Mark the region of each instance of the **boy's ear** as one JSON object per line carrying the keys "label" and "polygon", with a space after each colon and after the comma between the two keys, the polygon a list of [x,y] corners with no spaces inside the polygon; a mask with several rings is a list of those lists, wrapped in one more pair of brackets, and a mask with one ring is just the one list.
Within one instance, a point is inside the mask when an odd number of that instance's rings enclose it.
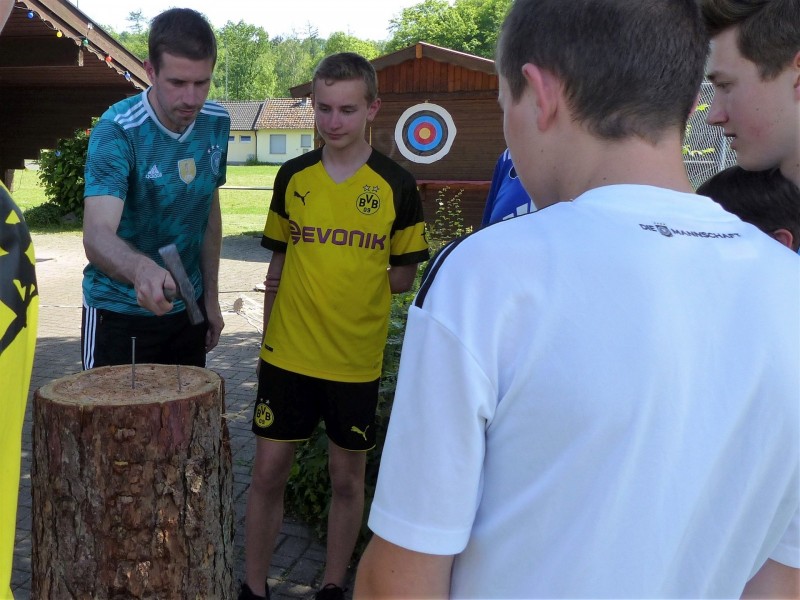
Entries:
{"label": "boy's ear", "polygon": [[795,56],[792,62],[792,67],[795,73],[795,80],[794,85],[795,99],[800,102],[800,51],[798,51]]}
{"label": "boy's ear", "polygon": [[372,123],[381,105],[381,98],[377,98],[369,105],[367,115],[367,121]]}
{"label": "boy's ear", "polygon": [[550,72],[531,63],[527,63],[521,68],[531,92],[536,109],[536,123],[538,128],[543,131],[551,125],[557,115],[561,97],[561,85],[559,80]]}
{"label": "boy's ear", "polygon": [[793,234],[789,230],[782,228],[776,230],[771,233],[771,237],[772,237],[782,244],[791,249],[793,249],[794,243],[795,242]]}

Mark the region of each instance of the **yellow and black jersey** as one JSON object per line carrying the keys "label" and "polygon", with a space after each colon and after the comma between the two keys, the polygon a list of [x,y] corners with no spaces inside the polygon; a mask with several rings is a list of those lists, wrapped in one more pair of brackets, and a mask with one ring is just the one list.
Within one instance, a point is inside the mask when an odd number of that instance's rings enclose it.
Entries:
{"label": "yellow and black jersey", "polygon": [[318,149],[285,163],[276,176],[273,196],[262,240],[263,247],[286,254],[281,280],[261,351],[261,358],[278,367],[309,376],[335,381],[360,382],[373,380],[380,376],[383,351],[386,339],[391,295],[386,267],[415,264],[429,258],[420,197],[413,176],[389,158],[374,150],[366,163],[347,180],[337,184],[330,177],[322,164],[322,150]]}
{"label": "yellow and black jersey", "polygon": [[0,182],[0,490],[0,598],[10,594],[10,587],[20,470],[22,429],[35,348],[39,300],[35,271],[35,260],[31,238],[20,211],[13,202],[5,187]]}

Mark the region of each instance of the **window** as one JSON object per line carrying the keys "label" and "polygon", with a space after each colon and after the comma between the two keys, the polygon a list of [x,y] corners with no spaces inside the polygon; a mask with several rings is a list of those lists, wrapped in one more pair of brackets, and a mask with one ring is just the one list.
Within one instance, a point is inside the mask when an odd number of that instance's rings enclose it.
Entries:
{"label": "window", "polygon": [[252,141],[252,136],[248,135],[241,135],[240,138],[240,142],[243,143],[251,143]]}
{"label": "window", "polygon": [[231,143],[235,142],[235,136],[230,134],[228,140],[230,144]]}
{"label": "window", "polygon": [[311,134],[301,134],[301,147],[304,148],[310,148],[312,144],[312,138]]}
{"label": "window", "polygon": [[286,134],[270,134],[270,154],[286,154]]}

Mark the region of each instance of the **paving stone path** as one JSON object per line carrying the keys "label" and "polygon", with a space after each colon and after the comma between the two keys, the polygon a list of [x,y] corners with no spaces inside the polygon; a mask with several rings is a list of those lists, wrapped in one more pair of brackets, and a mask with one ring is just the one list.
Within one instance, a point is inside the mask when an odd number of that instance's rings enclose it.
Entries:
{"label": "paving stone path", "polygon": [[[255,370],[261,338],[263,294],[254,290],[255,286],[263,281],[270,254],[260,246],[258,237],[232,236],[223,240],[220,274],[220,301],[226,324],[218,346],[209,354],[207,366],[224,377],[234,471],[235,537],[235,580],[243,580],[244,558],[244,518],[246,494],[250,481],[255,442],[250,431],[250,420],[257,385]],[[17,600],[29,600],[31,593],[31,420],[32,391],[53,380],[80,371],[81,277],[86,262],[80,233],[34,234],[40,300],[40,311],[37,346],[23,436],[23,453],[12,581],[12,590]],[[312,598],[321,578],[325,551],[305,525],[287,518],[284,523],[270,570],[272,599]]]}

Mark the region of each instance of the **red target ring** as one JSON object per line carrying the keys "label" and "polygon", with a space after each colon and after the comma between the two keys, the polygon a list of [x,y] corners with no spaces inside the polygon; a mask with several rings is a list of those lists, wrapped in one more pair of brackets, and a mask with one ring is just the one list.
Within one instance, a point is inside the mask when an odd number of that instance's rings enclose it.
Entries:
{"label": "red target ring", "polygon": [[421,163],[431,163],[441,159],[449,152],[456,134],[456,128],[448,111],[440,106],[428,103],[423,103],[411,107],[403,113],[396,124],[395,139],[398,148],[403,156],[414,162]]}

